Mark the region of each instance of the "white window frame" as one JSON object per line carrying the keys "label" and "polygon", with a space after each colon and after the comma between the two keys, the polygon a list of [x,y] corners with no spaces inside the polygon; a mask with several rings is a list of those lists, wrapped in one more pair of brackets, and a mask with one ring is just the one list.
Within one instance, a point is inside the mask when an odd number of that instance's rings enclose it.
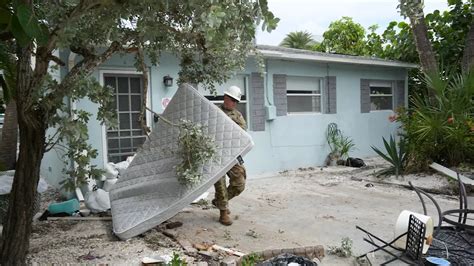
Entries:
{"label": "white window frame", "polygon": [[[310,97],[319,96],[320,102],[319,107],[320,105],[320,110],[318,111],[304,112],[291,112],[289,111],[286,113],[289,115],[297,115],[318,114],[322,114],[323,108],[323,96],[322,92],[323,84],[323,78],[319,77],[309,76],[302,76],[290,75],[287,77],[304,78],[313,78],[318,79],[319,87],[319,93],[312,93],[308,94],[298,93],[287,93],[290,91],[301,91],[306,89],[292,89],[287,86],[286,95],[287,99],[289,97],[302,97],[306,96]],[[306,90],[309,91],[313,91],[311,90]],[[288,101],[287,100],[287,104],[288,106]]]}
{"label": "white window frame", "polygon": [[[394,83],[389,81],[371,81],[369,84],[369,92],[370,108],[370,112],[393,111],[394,101]],[[372,97],[391,97],[392,107],[389,109],[372,110]],[[371,88],[373,87],[379,87],[390,88],[391,93],[389,94],[372,94],[372,92]]]}
{"label": "white window frame", "polygon": [[[137,71],[134,69],[108,69],[102,68],[104,69],[99,69],[99,82],[102,87],[104,84],[104,73],[105,75],[109,74],[112,75],[116,74],[121,75],[141,75],[144,73]],[[109,163],[108,158],[107,135],[107,130],[106,125],[102,125],[102,144],[103,162],[104,166]],[[147,87],[147,101],[146,106],[151,109],[151,80],[149,77]],[[153,118],[150,112],[147,112],[146,115],[147,126],[151,128],[152,124],[152,120]]]}

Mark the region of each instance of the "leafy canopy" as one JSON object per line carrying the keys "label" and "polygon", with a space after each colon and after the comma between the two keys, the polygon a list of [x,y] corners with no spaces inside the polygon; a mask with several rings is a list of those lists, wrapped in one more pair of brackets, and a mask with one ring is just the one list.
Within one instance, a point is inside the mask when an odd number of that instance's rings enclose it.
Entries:
{"label": "leafy canopy", "polygon": [[324,39],[320,45],[319,50],[324,52],[354,55],[360,55],[364,54],[365,39],[365,30],[359,23],[355,23],[350,17],[342,17],[342,19],[332,22],[327,30],[323,34]]}
{"label": "leafy canopy", "polygon": [[[23,94],[22,100],[32,107],[26,110],[40,114],[39,124],[44,123],[47,127],[59,129],[56,134],[47,136],[44,151],[48,151],[53,148],[62,149],[67,156],[65,161],[73,160],[76,166],[66,170],[72,179],[82,181],[89,177],[97,177],[102,173],[90,164],[90,158],[97,156],[97,150],[87,144],[88,137],[87,124],[92,114],[83,110],[71,110],[65,98],[73,101],[87,97],[98,106],[97,119],[110,126],[115,126],[114,106],[111,88],[102,86],[90,75],[95,68],[116,54],[130,53],[135,55],[137,70],[142,71],[146,79],[149,66],[159,64],[160,54],[165,51],[176,55],[180,60],[179,82],[199,83],[212,90],[215,83],[225,81],[231,72],[243,67],[248,54],[254,51],[253,41],[255,37],[256,27],[260,24],[263,30],[272,31],[280,20],[269,11],[266,0],[223,1],[199,0],[158,1],[154,0],[66,0],[62,1],[50,0],[35,0],[31,6],[15,0],[1,0],[0,5],[0,39],[13,42],[13,46],[26,47],[36,43],[35,55],[36,63],[33,67],[34,75],[27,77],[31,79],[32,88]],[[58,49],[74,52],[79,55],[79,61],[70,69],[61,81],[53,79],[47,71],[47,67],[52,60],[60,66],[66,66],[53,52]]]}

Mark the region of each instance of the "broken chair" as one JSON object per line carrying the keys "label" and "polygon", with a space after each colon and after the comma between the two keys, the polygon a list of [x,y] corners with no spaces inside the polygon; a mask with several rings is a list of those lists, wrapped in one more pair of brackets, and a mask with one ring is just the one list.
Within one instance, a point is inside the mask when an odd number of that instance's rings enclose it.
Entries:
{"label": "broken chair", "polygon": [[[427,214],[426,207],[422,194],[428,197],[436,207],[438,214],[438,225],[435,229],[433,236],[434,241],[428,252],[428,256],[445,257],[454,265],[474,265],[474,209],[469,209],[468,202],[468,198],[465,186],[459,173],[456,173],[457,177],[459,193],[459,208],[450,210],[442,211],[434,198],[420,189],[415,187],[409,182],[410,185],[418,195],[422,204],[425,216]],[[443,222],[448,225],[442,225]]]}
{"label": "broken chair", "polygon": [[[363,240],[367,242],[376,247],[376,248],[357,257],[358,260],[365,257],[368,259],[367,255],[374,252],[381,250],[394,257],[380,265],[385,265],[398,260],[410,265],[420,265],[423,257],[422,254],[423,247],[425,240],[426,225],[412,213],[409,217],[408,226],[408,231],[400,235],[391,241],[387,242],[364,229],[358,226],[355,227],[368,235],[368,237]],[[405,236],[407,237],[406,244],[404,249],[395,246],[394,243]],[[383,244],[384,245],[379,245],[374,239]],[[389,250],[389,248],[390,248],[396,251]]]}

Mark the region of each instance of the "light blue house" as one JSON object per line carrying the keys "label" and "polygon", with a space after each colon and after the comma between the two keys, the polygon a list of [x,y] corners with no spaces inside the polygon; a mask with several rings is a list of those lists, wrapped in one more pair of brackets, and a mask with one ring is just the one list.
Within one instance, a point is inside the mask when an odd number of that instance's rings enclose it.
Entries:
{"label": "light blue house", "polygon": [[[245,94],[239,106],[249,125],[249,132],[255,143],[254,149],[244,158],[249,177],[274,173],[282,170],[313,166],[323,166],[329,151],[325,136],[328,123],[336,123],[345,135],[353,138],[356,148],[350,156],[365,157],[374,155],[370,145],[382,145],[382,138],[396,132],[398,125],[390,122],[388,118],[398,106],[406,106],[408,93],[407,70],[418,66],[413,64],[372,58],[329,54],[270,46],[257,46],[264,59],[264,72],[260,73],[255,58],[250,56],[243,71],[235,73],[227,83],[218,85],[218,97],[212,96],[207,92],[199,88],[202,93],[216,103],[222,100],[223,90],[232,84],[241,87]],[[100,66],[92,75],[100,82],[116,88],[116,99],[120,130],[109,130],[93,119],[89,122],[89,141],[100,153],[93,163],[100,167],[111,161],[115,162],[120,161],[133,154],[143,142],[145,137],[138,121],[139,112],[143,97],[140,75],[133,66],[133,54],[122,57],[116,56]],[[170,54],[162,54],[159,67],[149,64],[149,79],[147,101],[149,108],[158,113],[163,111],[168,101],[172,98],[178,87],[175,81],[171,86],[167,86],[163,80],[171,78],[177,81],[179,68],[179,60]],[[57,184],[64,176],[61,171],[64,167],[61,161],[59,151],[52,151],[45,155],[40,173],[48,179],[50,184]],[[76,54],[62,51],[59,56],[69,63],[56,74],[59,80],[77,61]],[[84,109],[95,114],[97,107],[87,99],[72,103],[72,108]],[[147,113],[147,124],[153,128],[153,115]]]}

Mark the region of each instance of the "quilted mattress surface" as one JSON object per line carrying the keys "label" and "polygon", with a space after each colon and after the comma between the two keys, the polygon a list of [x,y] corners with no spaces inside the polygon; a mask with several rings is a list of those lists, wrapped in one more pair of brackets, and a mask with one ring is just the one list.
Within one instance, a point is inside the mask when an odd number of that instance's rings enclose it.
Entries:
{"label": "quilted mattress surface", "polygon": [[179,184],[174,167],[181,161],[175,152],[178,146],[179,129],[159,120],[155,126],[153,131],[139,150],[128,168],[111,190],[110,195],[114,232],[120,239],[126,239],[140,234],[160,224],[175,215],[200,195],[206,191],[233,166],[237,163],[237,156],[246,154],[254,145],[251,136],[243,130],[215,105],[202,96],[191,86],[187,84],[182,84],[163,113],[164,117],[174,123],[178,123],[182,118],[202,125],[204,132],[213,139],[216,146],[216,156],[202,166],[202,177],[199,183],[192,186]]}

